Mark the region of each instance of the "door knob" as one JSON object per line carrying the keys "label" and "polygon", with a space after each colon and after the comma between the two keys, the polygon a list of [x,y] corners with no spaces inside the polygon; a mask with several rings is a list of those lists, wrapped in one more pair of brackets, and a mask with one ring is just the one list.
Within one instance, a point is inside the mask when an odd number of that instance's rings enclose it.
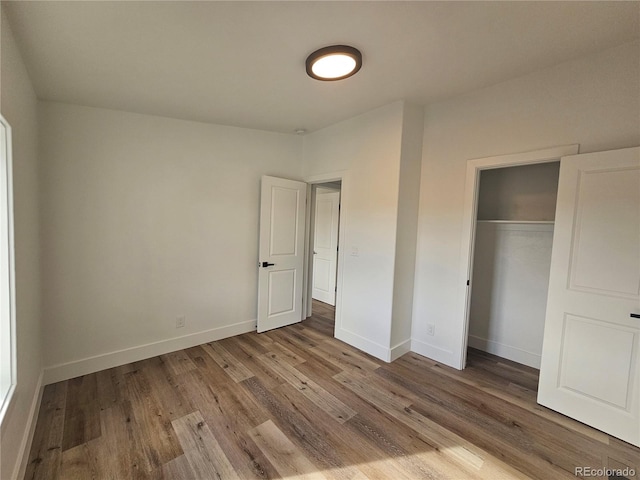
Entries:
{"label": "door knob", "polygon": [[274,263],[262,262],[262,267],[267,267],[276,265]]}

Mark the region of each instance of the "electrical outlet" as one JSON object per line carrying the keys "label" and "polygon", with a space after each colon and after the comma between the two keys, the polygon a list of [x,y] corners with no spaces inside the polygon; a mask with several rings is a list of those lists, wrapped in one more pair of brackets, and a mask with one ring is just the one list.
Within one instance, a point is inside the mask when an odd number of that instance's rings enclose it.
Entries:
{"label": "electrical outlet", "polygon": [[427,327],[427,334],[431,336],[433,336],[435,333],[435,325],[431,324],[428,324]]}
{"label": "electrical outlet", "polygon": [[176,318],[176,328],[181,328],[185,326],[186,322],[186,317],[184,316],[180,316]]}

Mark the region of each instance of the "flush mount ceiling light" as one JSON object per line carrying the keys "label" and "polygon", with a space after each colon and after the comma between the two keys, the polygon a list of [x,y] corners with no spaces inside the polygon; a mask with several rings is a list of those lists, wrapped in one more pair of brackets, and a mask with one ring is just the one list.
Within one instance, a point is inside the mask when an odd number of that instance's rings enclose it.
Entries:
{"label": "flush mount ceiling light", "polygon": [[354,47],[342,45],[335,45],[322,48],[312,53],[306,60],[306,71],[309,76],[315,79],[325,81],[332,81],[344,79],[353,75],[359,71],[362,65],[362,53]]}

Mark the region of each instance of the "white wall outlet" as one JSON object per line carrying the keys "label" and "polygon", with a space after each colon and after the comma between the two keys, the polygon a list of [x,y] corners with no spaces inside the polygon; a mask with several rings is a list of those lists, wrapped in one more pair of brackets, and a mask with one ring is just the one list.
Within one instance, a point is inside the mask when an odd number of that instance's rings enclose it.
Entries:
{"label": "white wall outlet", "polygon": [[181,328],[185,326],[186,322],[186,318],[183,314],[183,316],[178,316],[176,319],[176,328]]}
{"label": "white wall outlet", "polygon": [[433,336],[435,333],[435,325],[431,324],[428,324],[427,327],[427,334],[431,336]]}

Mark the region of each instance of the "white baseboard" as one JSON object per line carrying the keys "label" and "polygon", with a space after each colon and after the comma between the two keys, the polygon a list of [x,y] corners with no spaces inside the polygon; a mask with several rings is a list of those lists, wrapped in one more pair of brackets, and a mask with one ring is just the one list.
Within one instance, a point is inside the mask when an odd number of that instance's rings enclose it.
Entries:
{"label": "white baseboard", "polygon": [[418,354],[426,357],[435,361],[460,370],[459,362],[459,358],[455,356],[453,352],[432,345],[417,339],[411,339],[411,351]]}
{"label": "white baseboard", "polygon": [[24,478],[27,466],[39,411],[44,389],[43,379],[44,377],[44,369],[40,374],[36,386],[30,409],[25,431],[21,440],[20,447],[18,451],[17,461],[11,478],[15,480]]}
{"label": "white baseboard", "polygon": [[343,329],[337,328],[335,330],[335,338],[344,342],[377,358],[386,362],[391,362],[391,349],[382,345],[378,344],[358,335]]}
{"label": "white baseboard", "polygon": [[210,342],[256,330],[256,319],[230,325],[192,334],[147,344],[52,366],[45,368],[44,373],[44,381],[45,385],[92,373],[122,365]]}
{"label": "white baseboard", "polygon": [[479,337],[469,335],[468,346],[517,362],[537,369],[540,369],[541,359],[541,355],[497,342]]}
{"label": "white baseboard", "polygon": [[408,339],[402,342],[391,348],[390,353],[390,361],[392,362],[406,353],[411,352],[411,341],[412,340]]}

